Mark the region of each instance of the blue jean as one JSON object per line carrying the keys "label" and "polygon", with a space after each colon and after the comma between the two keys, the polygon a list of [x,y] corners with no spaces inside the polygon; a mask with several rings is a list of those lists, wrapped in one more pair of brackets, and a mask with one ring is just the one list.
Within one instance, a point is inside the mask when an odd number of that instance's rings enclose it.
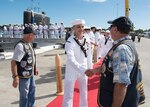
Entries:
{"label": "blue jean", "polygon": [[29,78],[20,78],[19,81],[19,88],[20,98],[19,107],[34,107],[35,97],[35,81],[33,76]]}

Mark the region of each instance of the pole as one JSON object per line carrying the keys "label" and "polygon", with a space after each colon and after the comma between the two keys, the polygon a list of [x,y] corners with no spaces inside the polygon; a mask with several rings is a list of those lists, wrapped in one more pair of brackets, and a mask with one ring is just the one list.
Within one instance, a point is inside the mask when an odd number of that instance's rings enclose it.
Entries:
{"label": "pole", "polygon": [[125,0],[125,16],[128,17],[129,17],[129,0]]}
{"label": "pole", "polygon": [[56,54],[55,58],[56,72],[56,78],[57,86],[57,90],[56,95],[63,95],[62,86],[62,75],[61,66],[62,68],[59,54]]}
{"label": "pole", "polygon": [[31,24],[34,24],[34,11],[31,11]]}
{"label": "pole", "polygon": [[119,3],[117,3],[117,19],[118,17],[118,9]]}

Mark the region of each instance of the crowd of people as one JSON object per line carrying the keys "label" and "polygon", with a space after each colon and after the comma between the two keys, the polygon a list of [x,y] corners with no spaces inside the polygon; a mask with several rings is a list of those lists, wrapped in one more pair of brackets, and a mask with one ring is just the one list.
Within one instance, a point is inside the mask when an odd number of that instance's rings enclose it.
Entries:
{"label": "crowd of people", "polygon": [[[67,59],[65,76],[64,85],[64,94],[62,107],[73,107],[73,98],[75,81],[78,81],[78,85],[80,94],[79,107],[88,107],[87,80],[87,76],[92,76],[98,72],[100,73],[100,83],[98,93],[98,97],[97,99],[99,107],[138,107],[139,104],[143,104],[145,97],[143,87],[142,79],[142,75],[139,67],[138,56],[135,46],[129,35],[133,28],[131,20],[127,17],[120,17],[110,22],[111,26],[109,28],[109,32],[101,33],[101,29],[97,29],[94,27],[84,29],[85,21],[81,19],[76,20],[71,24],[73,25],[72,30],[72,35],[68,39],[65,45],[65,49],[67,54]],[[92,62],[93,52],[92,45],[97,46],[98,49],[100,49],[100,53],[104,51],[104,54],[98,54],[96,59],[103,58],[103,63],[96,68],[92,68]],[[108,42],[110,44],[106,47],[103,47],[104,44],[105,46]],[[138,89],[139,83],[141,85]]]}
{"label": "crowd of people", "polygon": [[30,26],[35,30],[36,34],[36,38],[53,38],[57,39],[61,38],[65,38],[66,32],[66,30],[64,24],[61,22],[59,26],[58,23],[46,25],[47,24],[42,24],[40,21],[39,24],[35,23],[31,24],[30,23],[28,24],[20,25],[18,24],[14,25],[10,24],[8,25],[4,25],[1,30],[2,33],[3,31],[3,34],[1,34],[1,37],[8,38],[22,38],[23,36],[23,31],[25,27]]}
{"label": "crowd of people", "polygon": [[[132,29],[133,25],[131,21],[128,17],[120,17],[110,22],[110,26],[108,30],[104,31],[100,28],[96,28],[95,26],[90,27],[86,27],[84,19],[77,19],[72,22],[72,28],[68,30],[66,34],[66,38],[65,49],[67,57],[64,85],[64,93],[62,107],[73,107],[73,98],[75,82],[78,81],[79,90],[80,94],[79,107],[88,107],[88,84],[87,86],[88,77],[92,76],[98,72],[100,72],[101,77],[100,82],[98,93],[98,97],[97,99],[99,107],[138,107],[138,105],[144,103],[144,99],[145,99],[142,80],[142,75],[139,69],[138,55],[136,49],[132,40],[129,34]],[[20,107],[34,107],[35,97],[35,86],[34,75],[38,75],[38,72],[36,68],[36,58],[35,53],[33,49],[30,44],[34,39],[35,37],[48,38],[44,34],[37,33],[33,26],[26,26],[23,30],[23,39],[18,42],[15,46],[15,51],[11,63],[13,82],[12,84],[14,88],[19,87],[20,97],[20,101],[19,103]],[[102,65],[97,67],[98,68],[93,68],[93,53],[94,47],[96,47],[97,53],[97,61],[103,59]],[[56,31],[55,38],[61,38],[64,36],[58,34],[62,30]],[[49,29],[52,27],[48,27]]]}

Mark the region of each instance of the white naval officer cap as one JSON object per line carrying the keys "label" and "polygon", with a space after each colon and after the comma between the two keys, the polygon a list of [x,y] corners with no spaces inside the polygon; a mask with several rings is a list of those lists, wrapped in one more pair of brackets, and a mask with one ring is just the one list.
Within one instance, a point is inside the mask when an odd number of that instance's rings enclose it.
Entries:
{"label": "white naval officer cap", "polygon": [[108,30],[104,31],[107,33],[110,33],[110,31]]}
{"label": "white naval officer cap", "polygon": [[101,27],[97,27],[98,31],[99,30],[103,29]]}
{"label": "white naval officer cap", "polygon": [[72,22],[72,24],[73,26],[81,24],[85,25],[85,20],[83,19],[76,19],[76,20]]}
{"label": "white naval officer cap", "polygon": [[92,29],[90,27],[86,26],[85,25],[84,29]]}

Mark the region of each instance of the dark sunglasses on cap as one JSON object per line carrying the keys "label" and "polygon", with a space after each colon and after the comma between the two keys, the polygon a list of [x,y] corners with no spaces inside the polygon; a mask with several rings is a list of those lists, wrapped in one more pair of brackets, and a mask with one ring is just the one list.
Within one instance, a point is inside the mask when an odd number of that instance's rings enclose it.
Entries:
{"label": "dark sunglasses on cap", "polygon": [[113,27],[115,27],[115,25],[111,25],[108,29],[109,30]]}

